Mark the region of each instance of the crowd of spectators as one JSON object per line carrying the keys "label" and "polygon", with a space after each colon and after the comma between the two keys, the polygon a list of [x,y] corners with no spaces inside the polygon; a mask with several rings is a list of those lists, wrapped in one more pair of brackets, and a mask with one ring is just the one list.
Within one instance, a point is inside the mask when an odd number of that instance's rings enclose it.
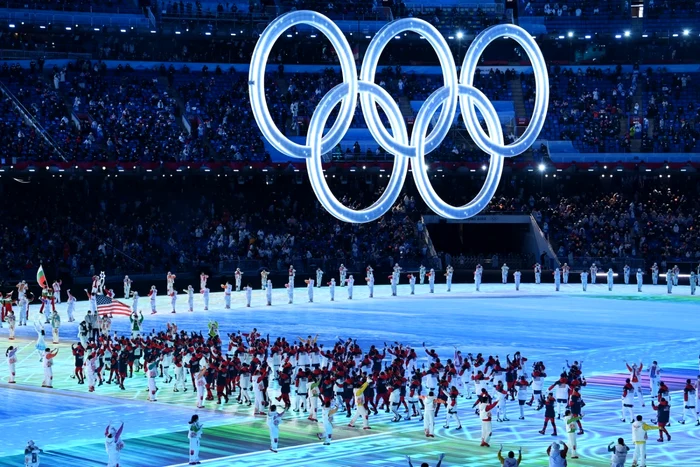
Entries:
{"label": "crowd of spectators", "polygon": [[625,14],[629,15],[630,2],[619,2],[604,0],[576,0],[572,1],[532,0],[520,0],[522,11],[525,15],[553,17],[571,17],[579,19],[583,19],[587,17],[600,15],[606,18],[622,18]]}
{"label": "crowd of spectators", "polygon": [[[168,270],[234,270],[243,260],[248,270],[262,267],[281,272],[294,263],[300,272],[315,270],[316,265],[336,269],[340,263],[363,270],[367,263],[386,268],[401,260],[418,260],[427,254],[427,248],[417,229],[418,216],[414,200],[407,195],[379,221],[367,224],[349,224],[335,220],[319,205],[308,184],[298,185],[292,176],[267,185],[264,177],[247,178],[244,185],[235,177],[200,176],[181,177],[96,177],[50,178],[48,185],[40,180],[0,180],[0,190],[4,199],[12,199],[5,210],[0,249],[3,260],[2,274],[17,278],[43,264],[46,270],[61,269],[75,275],[89,275],[104,270],[116,275],[144,272],[161,273]],[[332,188],[345,204],[356,208],[369,205],[382,189],[338,184]]]}
{"label": "crowd of spectators", "polygon": [[[253,117],[249,102],[247,74],[217,68],[210,72],[206,66],[196,72],[162,65],[151,70],[135,71],[127,65],[108,70],[103,62],[76,61],[60,69],[55,67],[41,71],[41,66],[26,70],[13,65],[0,70],[0,79],[46,131],[45,135],[59,146],[60,153],[48,151],[37,153],[31,145],[20,145],[15,157],[41,160],[163,162],[219,160],[224,161],[265,161],[269,157]],[[312,115],[320,99],[333,87],[342,81],[341,73],[330,68],[318,73],[287,73],[282,68],[267,75],[265,84],[268,107],[278,127],[289,136],[305,136]],[[409,119],[416,115],[409,102],[421,102],[442,85],[441,75],[420,75],[397,66],[381,69],[374,80],[390,92]],[[473,82],[492,100],[512,100],[509,81],[517,76],[511,69],[505,72],[493,69],[488,72],[477,72]],[[430,154],[431,160],[483,161],[485,156],[467,139],[450,135],[436,151]],[[335,150],[340,155],[348,155],[355,159],[385,159],[385,153],[375,144],[362,146],[352,141],[345,141]],[[357,105],[352,128],[366,128],[361,106]],[[505,122],[504,131],[509,142],[515,138],[512,123]],[[22,125],[21,120],[14,123],[28,133],[35,131],[31,124]],[[333,124],[337,111],[329,118],[328,126]],[[380,117],[388,128],[385,114],[380,111]],[[454,128],[462,131],[462,123],[457,121]]]}
{"label": "crowd of spectators", "polygon": [[[700,123],[700,92],[694,84],[697,73],[671,73],[664,70],[652,70],[623,72],[621,67],[605,69],[591,68],[576,71],[555,67],[550,76],[550,100],[549,115],[540,138],[555,141],[570,140],[580,152],[697,152]],[[530,113],[534,104],[535,88],[534,78],[529,75],[521,75],[526,110]],[[633,146],[633,140],[641,140],[637,148]]]}
{"label": "crowd of spectators", "polygon": [[[630,135],[626,133],[628,116],[634,113],[639,114],[639,107],[635,100],[637,89],[637,73],[623,73],[620,68],[614,69],[602,69],[588,68],[585,72],[580,69],[576,72],[570,69],[560,69],[556,67],[550,77],[550,104],[548,117],[541,135],[541,139],[556,140],[571,140],[581,152],[623,152],[629,150],[631,141]],[[533,107],[536,89],[533,75],[523,75],[521,79],[526,109],[530,113]]]}
{"label": "crowd of spectators", "polygon": [[700,124],[700,93],[698,89],[697,74],[681,73],[653,72],[649,69],[642,79],[646,83],[644,97],[645,104],[644,127],[652,126],[653,134],[645,133],[643,137],[643,150],[649,152],[697,152],[699,147],[698,143]]}
{"label": "crowd of spectators", "polygon": [[495,212],[520,212],[532,214],[550,241],[558,257],[571,264],[578,258],[632,258],[643,259],[648,263],[656,261],[663,265],[673,261],[695,263],[700,261],[700,239],[697,234],[700,227],[700,207],[697,201],[700,191],[693,177],[676,176],[677,181],[640,176],[626,175],[607,185],[602,182],[584,178],[562,182],[550,182],[546,190],[537,190],[532,187],[511,192],[494,198],[488,209]]}
{"label": "crowd of spectators", "polygon": [[[75,275],[91,275],[104,269],[112,274],[159,273],[168,270],[195,272],[199,270],[230,271],[241,265],[248,271],[262,267],[281,272],[293,263],[300,274],[320,268],[333,271],[342,263],[354,270],[363,270],[367,263],[386,270],[397,261],[411,266],[432,260],[420,215],[428,211],[409,183],[396,205],[380,220],[366,224],[349,224],[335,220],[318,203],[309,186],[292,176],[280,176],[273,182],[263,177],[179,176],[171,177],[105,176],[50,178],[50,189],[38,178],[1,181],[0,192],[5,199],[12,199],[4,213],[5,226],[0,235],[4,277],[21,277],[39,265]],[[698,186],[693,176],[677,176],[675,180],[626,175],[611,184],[583,175],[559,182],[552,181],[541,187],[533,178],[514,175],[505,179],[485,212],[499,213],[510,212],[532,214],[562,261],[576,262],[635,259],[639,261],[693,264],[700,261]],[[493,258],[527,267],[532,259],[516,252],[492,254],[448,251],[427,264],[471,268],[477,262],[488,265]],[[365,207],[382,194],[380,184],[367,185],[361,177],[344,184],[334,181],[331,186],[342,203],[354,208]],[[451,204],[462,202],[471,183],[461,175],[451,180],[462,188],[454,195],[448,182],[435,181],[435,185]]]}
{"label": "crowd of spectators", "polygon": [[[127,161],[131,162],[220,160],[227,161],[264,161],[269,157],[250,110],[246,74],[218,67],[210,71],[206,66],[197,71],[161,66],[146,70],[132,70],[129,65],[108,69],[103,62],[75,61],[62,68],[44,69],[43,63],[26,70],[6,63],[0,69],[0,80],[45,132],[38,135],[32,124],[26,124],[10,102],[5,103],[8,110],[2,123],[12,132],[5,132],[4,153],[20,159],[45,160],[49,158],[82,161]],[[554,67],[550,74],[550,108],[540,139],[554,141],[570,140],[579,152],[697,152],[700,120],[700,80],[697,73],[671,73],[664,70],[625,71],[620,67],[573,69]],[[330,68],[314,73],[289,73],[281,66],[266,76],[267,101],[270,111],[279,128],[288,135],[304,136],[312,114],[320,99],[334,86],[342,81],[341,73]],[[406,118],[416,117],[410,102],[420,103],[442,84],[441,75],[420,75],[397,66],[381,68],[374,80],[398,101]],[[475,74],[474,84],[493,101],[514,101],[511,80],[521,79],[525,117],[532,111],[536,90],[533,75],[493,69]],[[429,156],[432,161],[448,160],[483,161],[484,156],[469,140],[459,119],[442,146]],[[346,140],[335,152],[367,159],[385,158],[377,144],[355,144]],[[357,128],[367,127],[358,104],[352,126]],[[508,142],[516,138],[512,125],[505,121],[503,130]],[[327,124],[334,123],[334,113]]]}
{"label": "crowd of spectators", "polygon": [[121,13],[124,14],[128,13],[132,14],[142,12],[135,2],[127,0],[36,0],[20,2],[11,0],[4,3],[3,7],[10,8],[17,8],[35,10],[63,11],[80,13],[95,12]]}

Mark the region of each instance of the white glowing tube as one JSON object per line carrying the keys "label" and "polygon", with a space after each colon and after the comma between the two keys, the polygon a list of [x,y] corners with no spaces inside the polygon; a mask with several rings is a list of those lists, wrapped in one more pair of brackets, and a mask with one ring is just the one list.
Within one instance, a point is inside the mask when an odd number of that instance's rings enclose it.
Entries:
{"label": "white glowing tube", "polygon": [[[335,217],[346,222],[360,223],[373,221],[388,211],[398,198],[407,174],[409,158],[413,167],[413,177],[420,194],[429,207],[440,216],[455,219],[464,219],[474,216],[487,206],[498,186],[506,157],[513,157],[527,150],[535,142],[544,124],[549,100],[549,85],[546,65],[539,47],[526,31],[516,25],[499,25],[490,27],[479,34],[467,51],[459,80],[450,49],[444,38],[432,25],[420,19],[408,18],[390,22],[381,29],[369,44],[358,80],[353,54],[349,44],[340,30],[328,17],[312,11],[295,11],[283,15],[271,22],[261,35],[253,53],[249,74],[249,92],[254,117],[263,135],[275,149],[290,157],[306,159],[310,183],[321,204]],[[274,123],[266,103],[264,80],[268,57],[275,42],[288,28],[299,24],[311,25],[323,33],[335,48],[340,62],[343,82],[328,92],[323,98],[312,116],[305,145],[294,143],[282,134]],[[350,126],[357,102],[358,93],[368,129],[379,145],[397,158],[388,185],[380,198],[368,208],[356,211],[343,206],[332,193],[325,180],[321,156],[329,152],[340,142]],[[482,92],[472,86],[478,60],[488,44],[501,36],[511,38],[521,45],[532,62],[537,90],[531,122],[521,137],[510,145],[505,145],[497,113],[491,103]],[[422,35],[435,50],[442,69],[444,85],[429,96],[418,113],[410,139],[398,105],[385,90],[374,83],[379,58],[384,48],[396,36],[408,30]],[[477,146],[490,155],[491,161],[483,187],[472,201],[461,207],[448,205],[436,194],[429,180],[425,155],[438,148],[446,136],[455,117],[458,103],[467,129]],[[325,126],[332,110],[340,103],[339,116],[324,137]],[[380,106],[389,119],[391,133],[381,122],[376,106]],[[488,134],[479,125],[476,108],[485,120]],[[432,119],[439,108],[441,113],[428,134]]]}

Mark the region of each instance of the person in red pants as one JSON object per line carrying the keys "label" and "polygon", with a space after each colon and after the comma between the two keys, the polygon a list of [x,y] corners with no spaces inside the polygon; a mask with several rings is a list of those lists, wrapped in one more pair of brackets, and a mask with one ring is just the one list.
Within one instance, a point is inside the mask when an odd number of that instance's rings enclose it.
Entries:
{"label": "person in red pants", "polygon": [[658,442],[664,442],[663,436],[665,433],[669,442],[671,437],[665,426],[670,422],[670,406],[668,402],[665,398],[661,398],[658,405],[652,402],[652,407],[657,413],[657,424],[659,428],[659,436]]}

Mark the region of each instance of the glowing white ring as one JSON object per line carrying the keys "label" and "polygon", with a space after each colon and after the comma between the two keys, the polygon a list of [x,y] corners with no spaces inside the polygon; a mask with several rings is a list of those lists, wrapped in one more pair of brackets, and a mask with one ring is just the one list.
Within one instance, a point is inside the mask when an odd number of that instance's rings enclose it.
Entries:
{"label": "glowing white ring", "polygon": [[300,24],[306,24],[316,28],[327,37],[337,52],[340,62],[344,83],[350,84],[350,91],[343,100],[339,114],[333,127],[322,140],[323,148],[322,153],[330,152],[341,140],[351,124],[357,101],[357,72],[353,53],[341,30],[327,17],[315,12],[302,10],[284,14],[278,17],[269,24],[261,35],[253,52],[249,72],[249,94],[254,117],[264,137],[281,153],[294,158],[309,158],[311,152],[309,147],[292,142],[279,131],[270,114],[266,101],[264,79],[268,58],[274,44],[287,29]]}
{"label": "glowing white ring", "polygon": [[[544,124],[548,105],[549,89],[547,70],[542,54],[536,43],[526,31],[515,25],[492,26],[479,34],[467,51],[459,80],[449,47],[437,30],[427,22],[413,18],[397,20],[384,26],[369,44],[358,81],[353,53],[342,32],[328,17],[312,11],[294,11],[281,16],[271,22],[262,34],[254,50],[249,73],[250,98],[253,114],[264,137],[280,152],[290,157],[306,159],[310,182],[321,204],[335,217],[346,222],[371,222],[387,212],[397,200],[405,179],[409,160],[413,160],[413,177],[421,196],[432,210],[445,218],[464,219],[476,215],[487,205],[498,187],[505,159],[522,153],[534,143]],[[297,144],[285,137],[274,124],[265,99],[264,77],[267,60],[275,41],[289,28],[298,24],[308,24],[320,30],[337,50],[344,82],[330,90],[320,102],[311,119],[306,145]],[[332,193],[326,182],[322,167],[322,155],[328,153],[341,141],[353,118],[358,92],[369,131],[381,147],[397,159],[386,190],[378,200],[368,208],[356,211],[343,206]],[[531,61],[537,90],[532,119],[522,136],[512,144],[505,145],[497,113],[486,96],[472,85],[479,58],[488,44],[499,37],[513,38],[523,47]],[[398,34],[406,31],[417,32],[427,39],[436,52],[443,72],[444,85],[429,96],[418,113],[410,142],[398,104],[374,82],[379,56],[389,41]],[[490,154],[491,161],[483,187],[472,201],[461,207],[448,205],[436,194],[429,180],[425,156],[442,143],[454,120],[458,101],[467,130],[479,148]],[[332,110],[340,102],[341,106],[338,117],[329,131],[323,136],[326,122]],[[376,108],[377,103],[388,116],[393,135],[383,126]],[[477,108],[487,124],[488,134],[482,129],[476,114]],[[442,106],[437,122],[429,133],[430,120]]]}
{"label": "glowing white ring", "polygon": [[531,62],[537,91],[543,88],[544,92],[536,92],[535,103],[531,120],[525,131],[518,140],[509,145],[505,146],[501,143],[494,144],[479,124],[471,98],[464,94],[460,94],[460,101],[462,113],[468,132],[479,148],[486,152],[495,151],[505,157],[513,157],[526,151],[535,141],[544,125],[548,107],[549,91],[549,84],[546,64],[543,55],[532,37],[526,30],[514,25],[497,25],[486,29],[477,36],[467,51],[462,67],[460,78],[460,84],[472,87],[478,61],[486,47],[495,40],[501,37],[511,38],[522,46]]}
{"label": "glowing white ring", "polygon": [[[444,106],[436,124],[425,143],[428,147],[428,152],[439,146],[447,134],[455,117],[457,105],[457,73],[449,46],[439,31],[430,24],[420,19],[407,18],[391,22],[381,28],[370,43],[364,57],[372,57],[363,62],[360,74],[360,80],[374,83],[378,60],[386,45],[399,34],[410,31],[421,34],[436,52],[443,72],[444,86],[450,93],[450,98],[443,101]],[[393,154],[400,153],[410,157],[415,156],[416,148],[397,144],[388,133],[379,118],[372,92],[360,94],[360,100],[363,112],[369,131],[378,143],[388,152]]]}
{"label": "glowing white ring", "polygon": [[[320,101],[311,119],[307,135],[307,144],[311,149],[311,157],[307,161],[307,170],[311,184],[321,204],[335,217],[348,222],[361,223],[371,221],[380,217],[395,204],[407,175],[408,159],[400,154],[394,154],[397,158],[387,186],[379,199],[368,208],[356,211],[345,206],[336,199],[326,182],[322,167],[322,154],[320,140],[323,130],[332,110],[347,93],[348,84],[344,83],[338,85],[329,91]],[[372,93],[374,99],[382,108],[388,117],[390,125],[394,130],[398,143],[405,146],[408,142],[408,137],[401,113],[395,102],[387,92],[376,84],[360,81],[358,87],[361,94]],[[390,110],[395,107],[394,111]]]}
{"label": "glowing white ring", "polygon": [[[416,158],[411,159],[413,177],[419,192],[426,203],[434,212],[443,217],[454,219],[465,219],[475,216],[486,206],[493,196],[498,186],[504,163],[504,157],[495,152],[490,152],[491,158],[485,182],[480,191],[474,199],[462,207],[454,207],[444,202],[436,193],[430,182],[425,161],[426,133],[433,116],[444,100],[449,98],[448,90],[444,87],[437,90],[426,99],[417,116],[414,125],[411,140],[411,146],[416,148]],[[503,137],[497,112],[486,96],[476,88],[464,85],[459,85],[459,96],[468,95],[484,117],[489,134],[495,138],[497,144],[503,144]]]}

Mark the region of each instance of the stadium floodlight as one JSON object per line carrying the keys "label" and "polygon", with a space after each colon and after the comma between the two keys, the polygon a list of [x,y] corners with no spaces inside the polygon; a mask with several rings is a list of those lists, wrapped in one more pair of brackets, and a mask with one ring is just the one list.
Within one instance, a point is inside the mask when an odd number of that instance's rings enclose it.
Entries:
{"label": "stadium floodlight", "polygon": [[567,34],[568,37],[571,38],[574,36],[574,33],[571,31],[570,30]]}
{"label": "stadium floodlight", "polygon": [[486,165],[482,165],[481,168],[482,172],[483,171],[487,170],[487,166]]}
{"label": "stadium floodlight", "polygon": [[683,35],[686,36],[688,36],[690,34],[690,30],[686,29],[683,30]]}
{"label": "stadium floodlight", "polygon": [[630,37],[631,33],[630,31],[624,31],[624,37]]}
{"label": "stadium floodlight", "polygon": [[540,172],[544,172],[546,167],[545,166],[545,165],[541,163],[538,165],[538,169]]}
{"label": "stadium floodlight", "polygon": [[459,31],[458,31],[456,35],[457,39],[462,39],[464,36],[463,32]]}

